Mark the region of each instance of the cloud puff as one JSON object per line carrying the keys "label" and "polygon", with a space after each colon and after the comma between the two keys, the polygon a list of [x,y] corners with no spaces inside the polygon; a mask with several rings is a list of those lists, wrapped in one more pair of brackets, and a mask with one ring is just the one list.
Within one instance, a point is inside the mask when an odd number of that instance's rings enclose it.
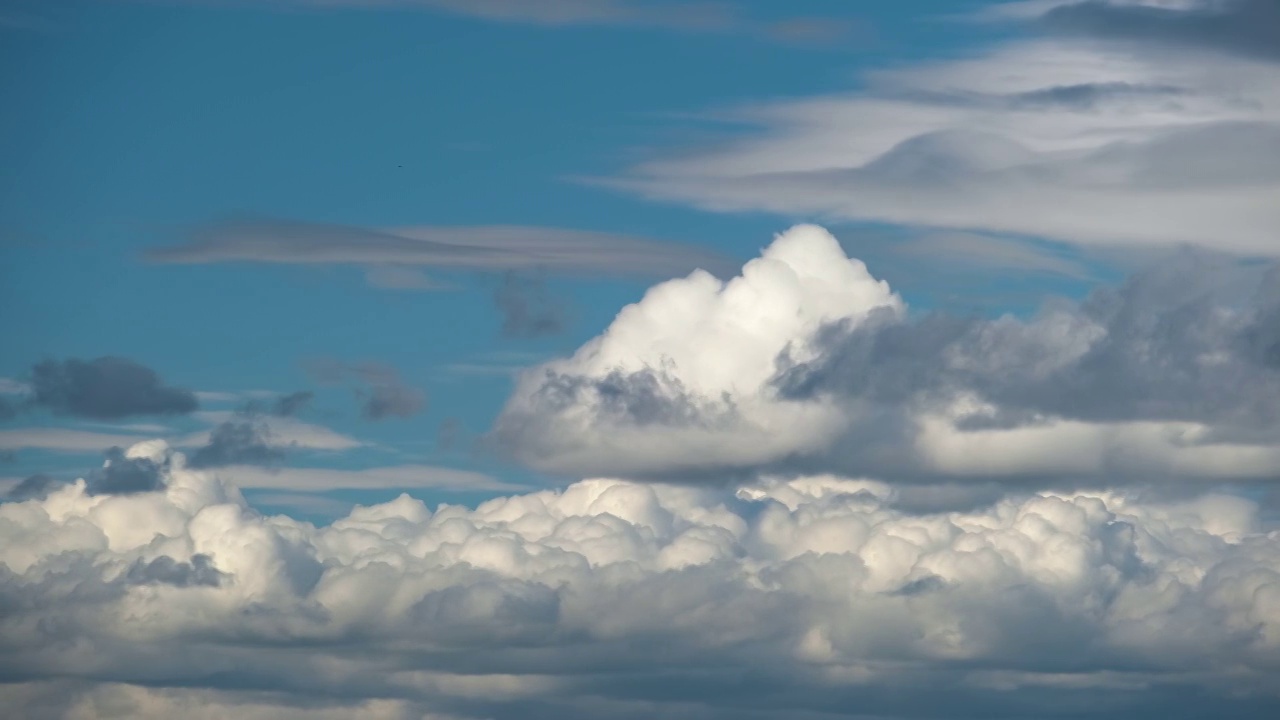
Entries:
{"label": "cloud puff", "polygon": [[[349,708],[382,701],[390,715],[492,718],[930,716],[961,706],[982,717],[1046,716],[1087,695],[1091,715],[1118,717],[1169,710],[1260,717],[1280,706],[1273,675],[1280,664],[1280,537],[1264,531],[1252,501],[1217,494],[1177,503],[1157,503],[1115,492],[1030,494],[967,513],[908,514],[889,485],[824,476],[757,481],[732,492],[601,480],[488,501],[474,510],[445,505],[434,511],[407,497],[353,511],[325,528],[255,513],[233,489],[153,443],[126,455],[161,460],[165,480],[153,492],[94,495],[79,481],[38,500],[0,504],[0,628],[5,707],[43,706],[50,717],[115,694],[132,717],[163,716],[199,696],[221,705]],[[270,697],[246,695],[269,687]]]}
{"label": "cloud puff", "polygon": [[[859,91],[761,102],[707,115],[742,126],[717,146],[662,153],[603,183],[654,199],[673,201],[715,211],[750,211],[1039,237],[1094,248],[1124,246],[1163,248],[1187,244],[1249,255],[1280,255],[1275,231],[1280,222],[1280,97],[1272,61],[1133,41],[1101,43],[1091,38],[1053,36],[1001,45],[976,56],[869,72]],[[1120,13],[1146,19],[1132,27],[1098,19],[1097,26],[1143,35],[1147,20],[1163,34],[1216,35],[1199,13],[1090,2],[1049,11],[1049,18],[1100,18]],[[1261,23],[1237,13],[1232,27],[1272,35],[1280,23]],[[1222,3],[1215,7],[1261,7],[1262,3]]]}
{"label": "cloud puff", "polygon": [[1051,305],[1033,319],[908,315],[899,299],[819,227],[801,226],[786,232],[727,284],[700,273],[656,286],[573,356],[526,371],[495,426],[491,438],[518,459],[542,470],[572,474],[724,479],[727,475],[765,471],[840,472],[906,480],[1019,478],[1089,483],[1184,478],[1269,479],[1280,465],[1280,369],[1274,358],[1280,334],[1280,270],[1192,254],[1136,276],[1117,288],[1100,289],[1079,305]]}
{"label": "cloud puff", "polygon": [[128,359],[113,357],[100,357],[89,361],[71,358],[64,361],[46,360],[34,365],[31,371],[32,401],[34,405],[50,409],[55,413],[101,420],[111,420],[138,415],[187,414],[197,409],[196,396],[189,390],[166,386],[153,370]]}
{"label": "cloud puff", "polygon": [[836,409],[818,403],[788,402],[764,391],[783,351],[807,358],[809,341],[823,325],[839,321],[860,322],[874,311],[897,315],[903,306],[886,284],[873,278],[861,262],[847,258],[834,238],[820,227],[802,226],[778,237],[760,258],[747,263],[740,276],[725,283],[702,271],[652,287],[641,301],[622,310],[607,331],[566,360],[555,361],[527,371],[495,427],[494,439],[534,466],[582,473],[646,473],[658,462],[669,470],[765,463],[801,450],[821,448],[838,432]]}

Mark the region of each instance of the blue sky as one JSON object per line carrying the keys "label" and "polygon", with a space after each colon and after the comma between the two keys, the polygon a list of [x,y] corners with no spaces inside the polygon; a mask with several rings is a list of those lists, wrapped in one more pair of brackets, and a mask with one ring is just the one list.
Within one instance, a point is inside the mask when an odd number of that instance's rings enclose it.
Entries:
{"label": "blue sky", "polygon": [[[688,115],[745,101],[853,88],[860,68],[961,52],[996,32],[944,18],[953,3],[868,7],[851,16],[842,2],[811,2],[788,9],[762,2],[740,9],[756,25],[824,17],[831,36],[817,41],[768,37],[756,30],[679,31],[629,27],[548,27],[496,22],[415,8],[313,10],[257,4],[74,3],[50,7],[16,3],[5,34],[4,189],[0,201],[8,340],[0,354],[0,374],[19,379],[37,359],[110,355],[136,358],[174,384],[198,390],[287,392],[314,385],[302,365],[317,358],[386,362],[429,395],[428,409],[415,417],[375,424],[359,421],[345,392],[327,392],[315,406],[329,427],[388,447],[380,461],[393,463],[396,450],[428,462],[528,477],[484,454],[439,449],[435,440],[441,422],[456,420],[474,436],[484,432],[510,388],[502,369],[570,351],[599,330],[656,277],[567,278],[535,270],[535,281],[566,310],[565,332],[550,337],[508,338],[491,297],[503,276],[476,272],[431,273],[452,289],[426,292],[370,288],[358,268],[233,265],[166,266],[143,261],[146,249],[177,243],[192,227],[235,217],[283,218],[357,226],[516,225],[576,228],[696,244],[741,263],[796,216],[710,214],[638,199],[580,180],[610,174],[658,146],[694,142],[709,131]],[[6,475],[83,472],[96,458],[23,450]],[[346,465],[378,460],[369,455],[315,459]],[[875,227],[866,234],[890,236],[893,227]]]}
{"label": "blue sky", "polygon": [[793,0],[0,0],[0,608],[0,705],[25,717],[427,718],[448,720],[1141,717],[1277,717],[1280,622],[1280,7],[1276,0]]}

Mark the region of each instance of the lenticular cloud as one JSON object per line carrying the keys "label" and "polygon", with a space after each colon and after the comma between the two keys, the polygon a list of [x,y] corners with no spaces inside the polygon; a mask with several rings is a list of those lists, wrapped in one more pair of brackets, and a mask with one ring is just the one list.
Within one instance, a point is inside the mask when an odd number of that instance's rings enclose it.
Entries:
{"label": "lenticular cloud", "polygon": [[[183,456],[154,441],[132,447],[125,457],[149,459],[161,471],[159,489],[127,494],[91,493],[82,480],[37,499],[0,505],[0,665],[8,707],[29,707],[33,717],[93,716],[164,717],[191,712],[284,718],[320,706],[372,717],[822,717],[824,713],[933,715],[960,700],[986,717],[1013,717],[1074,687],[1116,713],[1160,710],[1170,698],[1234,713],[1275,703],[1274,673],[1280,666],[1280,534],[1261,532],[1254,502],[1216,494],[1175,504],[1150,503],[1122,493],[1038,494],[1007,498],[982,511],[918,515],[900,510],[894,489],[881,483],[824,476],[758,481],[731,491],[594,479],[551,490],[494,499],[474,509],[442,506],[434,511],[408,496],[353,512],[327,527],[258,514],[212,473],[187,469]],[[1156,697],[1139,691],[1159,685],[1171,690]]]}

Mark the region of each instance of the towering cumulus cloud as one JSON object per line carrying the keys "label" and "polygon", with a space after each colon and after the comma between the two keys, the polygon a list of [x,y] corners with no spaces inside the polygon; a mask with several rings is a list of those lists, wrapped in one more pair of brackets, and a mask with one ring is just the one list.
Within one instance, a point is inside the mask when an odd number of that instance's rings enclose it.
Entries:
{"label": "towering cumulus cloud", "polygon": [[1275,707],[1274,671],[1280,664],[1280,535],[1261,533],[1255,504],[1225,495],[1166,505],[1115,492],[1024,495],[973,513],[906,514],[890,485],[823,476],[760,480],[731,491],[600,480],[488,501],[474,510],[444,506],[434,511],[407,497],[355,511],[327,527],[257,514],[237,492],[156,441],[129,448],[120,458],[158,468],[155,489],[118,495],[76,482],[37,499],[0,505],[0,702],[23,717],[311,717],[476,718],[779,718],[841,716],[980,717],[1072,716],[1087,694],[1091,716],[1239,716]]}
{"label": "towering cumulus cloud", "polygon": [[1078,305],[1053,304],[1034,317],[965,318],[940,313],[908,314],[900,300],[821,228],[803,225],[786,232],[727,284],[701,273],[656,286],[639,302],[623,310],[606,331],[571,357],[528,371],[495,427],[494,439],[519,459],[543,470],[568,474],[718,481],[755,472],[830,472],[920,483],[1002,479],[1052,486],[1103,487],[1133,481],[1162,483],[1271,480],[1280,466],[1280,269],[1197,254],[1178,257],[1111,288],[1101,288]]}
{"label": "towering cumulus cloud", "polygon": [[839,411],[823,402],[789,402],[769,384],[782,354],[799,360],[815,357],[811,341],[822,326],[840,322],[856,327],[872,315],[898,318],[903,308],[901,301],[859,261],[848,258],[832,235],[817,226],[799,226],[780,236],[737,277],[725,283],[702,271],[652,287],[641,301],[624,309],[606,331],[567,360],[549,363],[527,374],[496,427],[496,438],[534,466],[580,473],[644,474],[656,471],[696,472],[766,464],[803,450],[815,450],[829,444],[839,430]]}

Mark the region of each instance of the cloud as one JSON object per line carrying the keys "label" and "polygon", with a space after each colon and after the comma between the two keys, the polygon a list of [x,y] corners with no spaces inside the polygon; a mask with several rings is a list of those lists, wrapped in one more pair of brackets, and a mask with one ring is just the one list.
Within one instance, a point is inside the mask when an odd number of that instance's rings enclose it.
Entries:
{"label": "cloud", "polygon": [[98,420],[111,420],[138,415],[164,415],[192,413],[197,407],[197,399],[191,391],[165,385],[153,370],[128,359],[113,357],[100,357],[89,361],[72,358],[64,361],[46,360],[34,365],[31,371],[32,403],[36,406],[46,408],[57,414],[70,415]]}
{"label": "cloud", "polygon": [[133,717],[170,717],[205,700],[228,715],[239,705],[269,717],[379,706],[391,717],[517,718],[676,718],[935,717],[961,707],[975,717],[1036,717],[1077,710],[1097,718],[1169,714],[1268,717],[1280,704],[1273,679],[1280,652],[1280,539],[1261,524],[1255,502],[1218,493],[1164,503],[1121,492],[1025,494],[968,512],[910,514],[897,507],[897,489],[879,482],[823,476],[760,480],[731,491],[601,480],[434,511],[407,497],[353,511],[325,527],[254,513],[233,488],[169,455],[161,490],[131,495],[92,495],[77,481],[40,500],[0,504],[0,598],[6,607],[0,661],[6,705],[60,717],[73,708],[116,707]]}
{"label": "cloud", "polygon": [[296,415],[308,406],[314,398],[314,392],[310,391],[298,391],[293,393],[281,396],[276,401],[271,412],[275,415],[285,417],[290,417]]}
{"label": "cloud", "polygon": [[1026,242],[962,232],[935,232],[897,243],[892,248],[896,253],[923,262],[937,263],[953,269],[958,265],[968,269],[996,271],[1012,271],[1056,275],[1078,279],[1090,278],[1089,270],[1079,262]]}
{"label": "cloud", "polygon": [[505,336],[519,338],[532,338],[561,334],[566,330],[568,322],[565,306],[547,292],[543,279],[536,277],[523,277],[507,272],[492,297],[503,318],[502,331]]}
{"label": "cloud", "polygon": [[154,492],[164,488],[164,466],[167,461],[156,449],[161,446],[154,441],[139,443],[126,452],[122,447],[112,447],[105,452],[106,460],[102,468],[91,473],[87,479],[86,490],[89,494],[125,494]]}
{"label": "cloud", "polygon": [[[390,229],[371,229],[284,220],[263,220],[226,221],[195,230],[184,244],[149,250],[146,257],[153,262],[183,264],[241,261],[266,263],[363,265],[372,267],[375,274],[384,273],[388,267],[426,266],[449,270],[477,270],[486,272],[539,271],[560,275],[653,277],[686,272],[699,267],[715,272],[729,268],[726,259],[706,249],[622,235],[559,228],[508,226],[423,227]],[[385,287],[387,278],[380,274],[373,284]]]}
{"label": "cloud", "polygon": [[833,472],[932,483],[966,479],[1099,483],[1232,479],[1273,480],[1280,463],[1280,366],[1274,360],[1280,338],[1280,268],[1193,253],[1134,276],[1117,288],[1101,288],[1080,304],[1053,303],[1031,319],[915,314],[820,227],[802,226],[787,231],[727,284],[701,273],[657,285],[574,355],[526,371],[492,430],[490,441],[533,468],[563,474],[721,481],[766,472]]}
{"label": "cloud", "polygon": [[330,384],[344,383],[354,379],[361,386],[356,391],[357,396],[362,399],[362,416],[375,421],[390,418],[410,418],[422,412],[426,406],[426,396],[424,392],[405,384],[401,379],[397,370],[383,363],[371,362],[347,363],[331,360],[317,360],[308,364],[308,371],[320,382]]}
{"label": "cloud", "polygon": [[35,499],[42,499],[62,484],[57,479],[47,474],[37,473],[26,478],[8,490],[5,496],[8,500],[24,501]]}
{"label": "cloud", "polygon": [[0,449],[9,450],[36,449],[64,452],[98,452],[110,446],[127,446],[146,438],[142,435],[119,433],[105,433],[65,428],[41,427],[30,427],[5,430],[0,430]]}
{"label": "cloud", "polygon": [[193,448],[213,444],[213,430],[219,427],[249,421],[254,427],[251,435],[275,448],[284,449],[292,448],[327,451],[343,451],[365,446],[365,442],[319,425],[303,422],[295,418],[272,415],[264,415],[254,412],[209,411],[197,413],[196,418],[215,425],[212,430],[188,434],[171,439],[174,445],[184,448]]}
{"label": "cloud", "polygon": [[504,482],[483,473],[424,465],[406,465],[350,470],[346,469],[293,467],[265,468],[252,465],[221,467],[216,474],[237,486],[243,488],[318,492],[342,489],[430,489],[446,491],[511,491],[524,489],[519,485]]}
{"label": "cloud", "polygon": [[1050,30],[1093,38],[1113,40],[1148,42],[1176,47],[1206,48],[1219,51],[1280,61],[1280,6],[1273,0],[1203,0],[1173,4],[1145,2],[1107,2],[1092,0],[1085,2],[1060,2],[1039,17],[1040,22]]}
{"label": "cloud", "polygon": [[218,425],[210,432],[208,443],[195,449],[190,458],[190,467],[203,468],[245,464],[269,466],[277,464],[284,459],[287,450],[272,439],[270,428],[259,416],[244,414]]}
{"label": "cloud", "polygon": [[859,91],[760,102],[704,114],[735,126],[720,144],[661,152],[611,178],[590,180],[629,193],[718,212],[766,212],[836,221],[876,222],[944,230],[1048,239],[1096,250],[1123,247],[1162,249],[1191,245],[1237,254],[1274,257],[1280,253],[1275,231],[1280,225],[1280,163],[1280,94],[1274,82],[1275,62],[1184,49],[1168,51],[1142,43],[1107,43],[1057,36],[1006,43],[960,59],[940,60],[865,73]]}

